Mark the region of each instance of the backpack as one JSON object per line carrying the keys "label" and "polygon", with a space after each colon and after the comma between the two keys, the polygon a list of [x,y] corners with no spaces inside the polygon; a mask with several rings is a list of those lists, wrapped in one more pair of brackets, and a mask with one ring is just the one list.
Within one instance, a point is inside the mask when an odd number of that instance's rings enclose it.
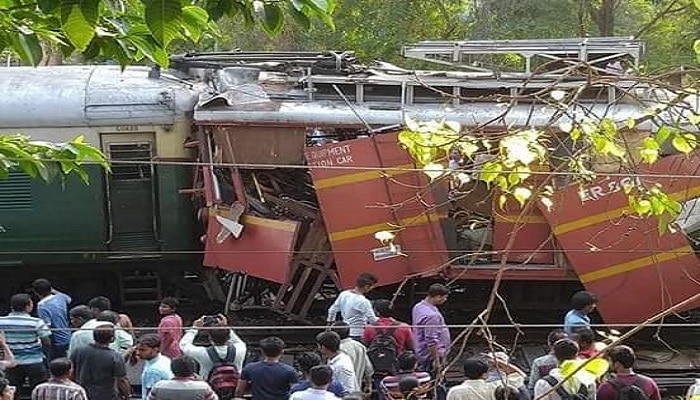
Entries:
{"label": "backpack", "polygon": [[[584,384],[580,384],[578,390],[574,395],[565,390],[563,386],[561,386],[555,391],[559,396],[562,400],[590,400],[588,389]],[[542,379],[548,383],[552,387],[556,386],[559,382],[556,378],[550,375],[547,375],[540,379]]]}
{"label": "backpack", "polygon": [[221,400],[228,400],[234,397],[235,391],[240,375],[238,370],[234,363],[236,355],[235,347],[229,343],[227,350],[226,356],[222,359],[217,352],[214,346],[207,347],[206,351],[213,364],[212,368],[207,379],[208,384]]}
{"label": "backpack", "polygon": [[391,374],[395,372],[398,353],[398,344],[394,335],[400,323],[394,320],[391,326],[374,326],[376,330],[376,335],[369,345],[367,353],[375,372],[383,374]]}
{"label": "backpack", "polygon": [[617,378],[614,378],[608,381],[615,389],[617,393],[615,399],[618,400],[649,400],[648,396],[641,387],[641,380],[637,375],[634,380],[631,384],[626,384]]}

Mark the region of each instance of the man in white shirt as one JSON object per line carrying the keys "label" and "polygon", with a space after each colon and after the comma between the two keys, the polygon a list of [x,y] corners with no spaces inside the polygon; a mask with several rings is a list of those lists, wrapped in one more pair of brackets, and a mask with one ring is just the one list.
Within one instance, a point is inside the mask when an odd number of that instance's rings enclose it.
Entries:
{"label": "man in white shirt", "polygon": [[[229,345],[233,345],[235,352],[234,364],[240,374],[243,368],[243,364],[247,351],[247,345],[236,334],[233,330],[228,327],[228,322],[225,316],[219,314],[211,329],[207,331],[210,337],[211,345],[222,359],[226,357],[228,351]],[[206,381],[213,366],[213,362],[210,357],[207,350],[209,346],[197,346],[193,344],[199,328],[204,327],[206,319],[211,319],[211,317],[203,316],[193,322],[193,327],[187,330],[185,334],[180,341],[180,348],[184,354],[194,358],[200,365],[199,376]]]}
{"label": "man in white shirt", "polygon": [[595,399],[596,393],[595,381],[588,385],[583,384],[574,376],[567,379],[561,387],[555,391],[551,389],[565,378],[560,368],[563,362],[570,360],[575,360],[579,351],[578,343],[570,339],[561,339],[553,345],[553,352],[558,362],[560,367],[552,369],[547,376],[542,377],[535,383],[534,392],[534,398],[544,400],[562,400],[562,394],[568,394],[568,397],[578,394],[589,399]]}
{"label": "man in white shirt", "polygon": [[109,321],[98,320],[96,317],[84,323],[77,331],[72,334],[68,350],[69,355],[78,348],[87,346],[94,342],[93,335],[93,331],[99,326],[109,325],[114,328],[115,339],[108,347],[118,352],[123,352],[134,346],[133,337],[124,330]]}
{"label": "man in white shirt", "polygon": [[353,339],[349,335],[350,329],[347,323],[339,321],[333,324],[332,331],[338,334],[341,339],[340,344],[340,350],[349,356],[352,361],[356,377],[358,391],[371,386],[371,378],[374,372],[372,364],[368,356],[367,349],[363,343]]}
{"label": "man in white shirt", "polygon": [[292,393],[289,400],[337,400],[338,398],[332,393],[327,391],[327,389],[332,380],[333,372],[329,366],[320,365],[311,368],[310,373],[310,380],[312,384],[312,387],[305,390]]}
{"label": "man in white shirt", "polygon": [[[447,400],[495,400],[495,389],[504,385],[503,381],[499,380],[488,382],[486,380],[489,367],[486,361],[475,358],[466,359],[463,365],[463,370],[467,379],[462,384],[452,387],[447,394]],[[489,361],[495,364],[496,368],[505,374],[505,381],[509,386],[518,387],[523,386],[525,374],[517,367],[494,357],[490,357]]]}
{"label": "man in white shirt", "polygon": [[350,326],[350,337],[356,340],[360,341],[362,337],[365,325],[378,321],[371,303],[365,296],[378,283],[378,279],[373,275],[369,273],[363,273],[358,276],[355,288],[346,290],[340,293],[333,304],[329,307],[327,321],[331,323],[335,322],[339,312],[343,321]]}
{"label": "man in white shirt", "polygon": [[328,365],[333,372],[332,376],[334,380],[340,383],[343,387],[344,391],[343,395],[353,394],[361,391],[357,386],[357,379],[352,361],[348,355],[340,351],[340,338],[338,334],[334,332],[321,332],[316,338],[319,350],[328,360]]}

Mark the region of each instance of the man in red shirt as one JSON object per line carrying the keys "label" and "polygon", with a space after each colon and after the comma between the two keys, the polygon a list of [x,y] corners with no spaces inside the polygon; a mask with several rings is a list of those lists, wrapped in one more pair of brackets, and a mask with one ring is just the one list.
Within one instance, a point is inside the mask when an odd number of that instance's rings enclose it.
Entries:
{"label": "man in red shirt", "polygon": [[[611,368],[616,374],[598,387],[597,400],[615,400],[620,389],[630,386],[634,386],[644,392],[649,400],[661,400],[659,389],[653,379],[643,375],[634,373],[632,367],[636,359],[634,352],[630,347],[624,345],[615,347],[608,352]],[[633,398],[632,393],[630,393],[630,398]]]}
{"label": "man in red shirt", "polygon": [[409,350],[414,350],[414,342],[412,330],[408,324],[395,320],[392,316],[391,304],[389,300],[381,299],[374,301],[374,309],[378,319],[376,323],[365,327],[362,338],[364,343],[369,346],[377,335],[377,329],[385,330],[389,328],[393,328],[393,336],[396,341],[397,351],[397,355]]}
{"label": "man in red shirt", "polygon": [[161,343],[160,349],[162,354],[172,359],[181,356],[181,351],[179,344],[182,337],[182,318],[176,313],[179,306],[179,301],[175,298],[171,297],[167,297],[162,299],[159,305],[159,313],[163,316],[158,327],[158,333]]}

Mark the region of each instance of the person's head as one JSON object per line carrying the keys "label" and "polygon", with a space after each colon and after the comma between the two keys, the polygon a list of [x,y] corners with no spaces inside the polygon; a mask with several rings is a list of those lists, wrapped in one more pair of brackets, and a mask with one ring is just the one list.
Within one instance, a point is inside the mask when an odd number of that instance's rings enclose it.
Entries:
{"label": "person's head", "polygon": [[264,356],[269,359],[279,358],[282,354],[284,350],[285,344],[283,340],[278,337],[273,336],[265,338],[260,341],[260,346]]}
{"label": "person's head", "polygon": [[30,295],[25,293],[20,293],[13,295],[10,299],[10,307],[13,312],[22,312],[31,313],[33,307],[33,303]]}
{"label": "person's head", "polygon": [[595,335],[592,329],[585,327],[581,327],[574,329],[574,333],[573,337],[577,342],[580,349],[586,349],[592,346],[595,340]]}
{"label": "person's head", "polygon": [[96,315],[103,311],[107,310],[111,310],[111,301],[107,297],[101,296],[97,296],[88,301],[87,305],[95,315]]}
{"label": "person's head", "polygon": [[495,400],[517,400],[521,397],[519,391],[515,387],[508,385],[507,386],[499,385],[494,391]]}
{"label": "person's head", "polygon": [[197,361],[193,358],[189,356],[185,355],[180,356],[175,358],[171,361],[171,370],[175,377],[185,378],[194,375],[198,370],[198,366]]}
{"label": "person's head", "polygon": [[612,348],[608,353],[608,357],[610,361],[611,367],[614,371],[618,373],[627,371],[631,369],[636,361],[636,357],[634,352],[632,348],[624,345],[620,345]]}
{"label": "person's head", "polygon": [[82,326],[86,322],[93,318],[93,314],[88,306],[84,305],[79,305],[70,309],[69,314],[70,320],[73,327],[78,328]]}
{"label": "person's head", "polygon": [[375,287],[378,282],[378,280],[374,274],[364,272],[366,273],[361,273],[358,277],[356,281],[356,290],[362,293],[367,293],[371,291]]}
{"label": "person's head", "polygon": [[571,307],[576,310],[580,311],[586,314],[591,313],[595,309],[597,302],[597,296],[591,292],[585,291],[579,291],[572,296],[571,301]]}
{"label": "person's head", "polygon": [[567,338],[567,335],[563,330],[559,329],[555,329],[548,334],[547,340],[547,344],[550,349],[551,350],[556,342],[562,339]]}
{"label": "person's head", "polygon": [[329,366],[323,365],[318,365],[313,367],[312,367],[309,373],[309,379],[315,389],[326,389],[331,382],[333,374],[332,370]]}
{"label": "person's head", "polygon": [[139,358],[145,360],[150,360],[156,357],[160,354],[160,349],[161,341],[157,334],[147,334],[140,337],[137,342],[136,349],[136,353]]}
{"label": "person's head", "polygon": [[375,312],[378,317],[384,317],[386,318],[393,317],[392,307],[390,301],[386,299],[378,299],[373,302],[373,307]]}
{"label": "person's head", "polygon": [[12,386],[11,386],[9,381],[3,377],[0,377],[0,400],[12,400],[14,397],[16,389],[16,387]]}
{"label": "person's head", "polygon": [[416,377],[412,376],[406,376],[399,380],[398,387],[400,392],[401,392],[404,399],[412,399],[416,397],[416,393],[419,387],[420,387],[420,383]]}
{"label": "person's head", "polygon": [[296,360],[296,363],[299,370],[306,377],[310,372],[311,368],[322,364],[322,360],[320,356],[315,352],[305,352],[298,356]]}
{"label": "person's head", "polygon": [[410,351],[406,351],[398,355],[397,359],[397,363],[398,369],[402,372],[413,372],[417,367],[418,360],[414,352]]}
{"label": "person's head", "polygon": [[350,328],[348,324],[346,322],[342,321],[337,321],[333,323],[331,327],[331,331],[337,333],[339,336],[341,340],[350,337]]}
{"label": "person's head", "polygon": [[555,357],[558,361],[560,363],[567,360],[575,359],[579,351],[579,347],[577,343],[570,339],[566,338],[558,341],[554,344],[553,349],[553,353]]}
{"label": "person's head", "polygon": [[445,303],[450,293],[450,291],[448,287],[442,284],[437,283],[431,285],[428,289],[428,293],[427,298],[428,302],[434,305],[441,305]]}
{"label": "person's head", "polygon": [[230,338],[230,329],[227,327],[219,327],[215,328],[208,329],[210,340],[214,345],[221,346],[227,344]]}
{"label": "person's head", "polygon": [[478,358],[469,358],[464,361],[463,366],[463,371],[468,380],[472,380],[481,379],[485,379],[487,372],[488,374],[489,367],[487,363],[483,360]]}
{"label": "person's head", "polygon": [[109,322],[116,325],[118,323],[119,319],[119,314],[113,311],[109,310],[106,310],[99,313],[96,318],[98,321],[102,321]]}
{"label": "person's head", "polygon": [[69,358],[63,358],[57,358],[52,360],[49,365],[49,369],[52,376],[56,378],[64,378],[66,379],[70,377],[72,368],[72,364]]}
{"label": "person's head", "polygon": [[100,325],[96,327],[93,331],[93,338],[95,342],[100,345],[106,346],[115,341],[115,337],[114,326],[106,324],[104,325]]}
{"label": "person's head", "polygon": [[173,297],[164,297],[160,302],[158,310],[161,315],[168,315],[172,314],[176,312],[180,305],[179,300]]}
{"label": "person's head", "polygon": [[319,350],[325,355],[335,355],[339,351],[340,345],[340,338],[338,334],[334,332],[323,332],[317,335],[316,340]]}
{"label": "person's head", "polygon": [[51,294],[52,290],[52,286],[49,280],[42,278],[35,280],[32,284],[32,288],[35,293],[40,297],[45,297]]}

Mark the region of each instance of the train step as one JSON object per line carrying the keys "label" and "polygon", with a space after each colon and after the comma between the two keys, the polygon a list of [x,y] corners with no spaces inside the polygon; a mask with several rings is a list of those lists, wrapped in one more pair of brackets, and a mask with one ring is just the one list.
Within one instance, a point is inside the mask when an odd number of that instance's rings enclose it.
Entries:
{"label": "train step", "polygon": [[162,296],[161,280],[158,274],[143,274],[138,271],[123,271],[120,277],[121,297],[121,303],[123,307],[136,306],[141,306],[154,305],[159,303]]}

